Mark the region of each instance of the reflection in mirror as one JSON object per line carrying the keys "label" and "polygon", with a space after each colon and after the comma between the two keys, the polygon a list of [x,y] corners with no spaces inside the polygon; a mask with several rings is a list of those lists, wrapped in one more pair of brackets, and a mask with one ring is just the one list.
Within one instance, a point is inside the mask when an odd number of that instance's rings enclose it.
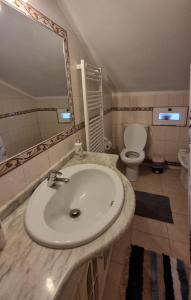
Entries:
{"label": "reflection in mirror", "polygon": [[67,78],[63,46],[64,39],[52,31],[22,14],[4,3],[2,3],[0,14],[0,116],[0,162],[58,133],[71,126],[72,115],[69,108]]}

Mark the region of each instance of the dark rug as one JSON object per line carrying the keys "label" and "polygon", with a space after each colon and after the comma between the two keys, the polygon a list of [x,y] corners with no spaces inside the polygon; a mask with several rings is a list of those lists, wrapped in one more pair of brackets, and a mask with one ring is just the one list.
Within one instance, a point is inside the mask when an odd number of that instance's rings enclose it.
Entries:
{"label": "dark rug", "polygon": [[166,300],[188,300],[189,295],[189,291],[188,276],[184,263],[178,259],[165,255],[159,254],[155,252],[146,250],[144,248],[136,246],[132,246],[130,255],[128,276],[127,280],[128,284],[126,290],[126,300],[157,300],[161,299]]}
{"label": "dark rug", "polygon": [[135,191],[136,199],[136,205],[135,214],[140,216],[157,220],[169,223],[173,223],[172,213],[170,205],[170,201],[168,197],[165,196],[148,193],[147,192]]}

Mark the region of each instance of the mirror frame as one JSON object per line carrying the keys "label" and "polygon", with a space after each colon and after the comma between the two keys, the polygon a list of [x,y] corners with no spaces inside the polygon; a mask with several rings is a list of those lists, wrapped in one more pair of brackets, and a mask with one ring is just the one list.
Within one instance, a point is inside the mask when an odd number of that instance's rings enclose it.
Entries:
{"label": "mirror frame", "polygon": [[71,78],[70,64],[69,49],[68,42],[67,31],[53,21],[45,15],[28,3],[21,0],[0,0],[0,4],[2,2],[7,5],[33,20],[33,21],[38,22],[45,27],[58,35],[63,38],[64,45],[63,49],[64,49],[65,62],[66,74],[68,90],[68,100],[70,112],[72,113],[72,117],[71,128],[65,130],[25,150],[20,153],[13,156],[4,161],[0,162],[0,177],[15,169],[34,157],[47,150],[82,128],[82,124],[75,126],[74,110],[73,101],[72,87]]}

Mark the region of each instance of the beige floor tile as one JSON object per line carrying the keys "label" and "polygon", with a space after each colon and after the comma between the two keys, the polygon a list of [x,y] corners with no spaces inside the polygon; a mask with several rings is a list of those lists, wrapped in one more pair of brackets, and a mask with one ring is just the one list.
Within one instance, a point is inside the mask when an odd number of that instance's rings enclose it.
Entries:
{"label": "beige floor tile", "polygon": [[188,216],[183,214],[181,214],[173,213],[173,220],[175,225],[180,227],[184,227],[188,228],[189,227],[189,223]]}
{"label": "beige floor tile", "polygon": [[134,217],[132,239],[132,244],[136,244],[145,248],[151,250],[161,253],[164,253],[182,259],[187,262],[189,261],[188,229],[188,207],[187,192],[183,187],[180,181],[180,168],[167,168],[163,174],[155,174],[151,172],[150,167],[143,165],[140,170],[140,176],[137,181],[133,185],[133,189],[153,193],[169,196],[171,208],[173,215],[174,224],[165,223],[137,216]]}
{"label": "beige floor tile", "polygon": [[168,196],[170,200],[171,209],[173,213],[182,214],[187,215],[188,213],[188,202],[187,198],[179,196],[180,195],[174,194],[169,194]]}
{"label": "beige floor tile", "polygon": [[155,220],[150,219],[139,216],[135,216],[133,220],[133,229],[147,233],[168,238],[168,234],[167,227],[166,223]]}
{"label": "beige floor tile", "polygon": [[173,218],[174,224],[169,224],[168,222],[167,227],[168,231],[169,239],[172,240],[184,243],[189,243],[189,233],[188,220],[187,215],[184,215],[173,213]]}
{"label": "beige floor tile", "polygon": [[190,267],[190,248],[189,244],[187,244],[175,241],[170,240],[171,256],[178,258],[184,261],[187,266]]}
{"label": "beige floor tile", "polygon": [[153,235],[136,230],[133,229],[132,236],[132,243],[133,245],[137,245],[143,247],[148,250],[154,251],[158,253],[163,253],[169,255],[170,255],[170,248],[169,239],[167,238],[162,237],[154,235]]}
{"label": "beige floor tile", "polygon": [[170,195],[177,195],[182,198],[186,198],[187,196],[187,191],[186,191],[181,183],[179,178],[173,177],[167,178],[169,177],[162,177],[162,181],[161,185],[163,194]]}
{"label": "beige floor tile", "polygon": [[189,244],[189,235],[188,228],[184,227],[182,227],[172,224],[168,224],[167,227],[168,229],[169,239],[175,241]]}
{"label": "beige floor tile", "polygon": [[156,185],[152,184],[153,183],[147,184],[137,183],[136,188],[137,191],[141,191],[155,194],[160,195],[161,193],[161,188]]}

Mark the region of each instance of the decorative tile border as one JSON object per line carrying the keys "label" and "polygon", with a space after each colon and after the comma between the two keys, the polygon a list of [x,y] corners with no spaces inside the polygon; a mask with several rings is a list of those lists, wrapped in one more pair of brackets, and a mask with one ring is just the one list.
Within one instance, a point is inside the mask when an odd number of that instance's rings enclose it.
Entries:
{"label": "decorative tile border", "polygon": [[[46,112],[52,111],[57,112],[57,108],[49,107],[51,108],[36,108],[27,110],[12,112],[7,113],[3,114],[0,114],[0,119],[1,119],[17,116],[31,113],[36,112],[43,112],[48,111]],[[104,111],[104,115],[105,115],[112,111],[112,108],[109,108]]]}
{"label": "decorative tile border", "polygon": [[104,110],[104,115],[108,114],[108,113],[112,112],[112,107],[109,107],[111,108],[106,108],[108,109]]}
{"label": "decorative tile border", "polygon": [[13,157],[12,157],[6,161],[0,163],[0,177],[8,173],[18,167],[22,165],[31,159],[45,151],[51,148],[51,147],[64,140],[68,137],[85,127],[85,125],[83,121],[82,123],[65,130],[62,132],[28,149]]}
{"label": "decorative tile border", "polygon": [[17,116],[27,114],[35,112],[48,111],[52,111],[56,112],[57,110],[57,108],[34,108],[36,109],[32,109],[20,111],[13,112],[2,114],[0,114],[0,119],[1,119]]}
{"label": "decorative tile border", "polygon": [[114,107],[113,106],[112,111],[153,111],[153,107]]}
{"label": "decorative tile border", "polygon": [[[6,174],[27,162],[28,161],[36,156],[49,149],[53,146],[60,142],[64,140],[68,137],[86,127],[84,121],[80,123],[79,123],[68,129],[67,129],[60,133],[24,151],[19,154],[12,157],[6,161],[3,161],[0,165],[0,177]],[[104,111],[104,115],[105,115],[112,111],[112,108],[109,108]],[[53,108],[48,108],[47,111],[51,110],[51,111],[55,109]],[[44,109],[39,109],[40,111],[44,111]],[[12,112],[10,116],[13,116]],[[34,110],[29,110],[32,111]],[[18,111],[17,114],[19,113]]]}
{"label": "decorative tile border", "polygon": [[58,35],[63,38],[64,42],[64,49],[65,61],[66,75],[68,90],[68,96],[69,108],[73,118],[75,125],[74,112],[73,100],[72,91],[71,75],[70,66],[70,62],[69,49],[68,42],[67,31],[60,26],[31,5],[21,0],[2,0],[2,2],[14,8],[27,17],[28,17],[44,26]]}

